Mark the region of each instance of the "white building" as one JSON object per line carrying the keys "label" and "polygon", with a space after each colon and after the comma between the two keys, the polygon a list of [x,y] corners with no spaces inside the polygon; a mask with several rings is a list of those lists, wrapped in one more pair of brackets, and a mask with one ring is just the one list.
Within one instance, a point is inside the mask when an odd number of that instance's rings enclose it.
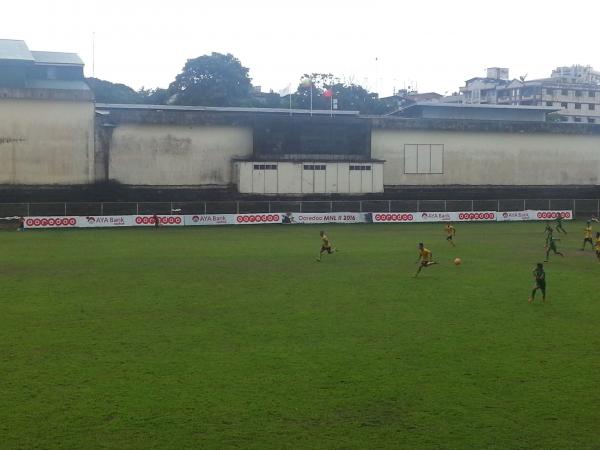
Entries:
{"label": "white building", "polygon": [[557,120],[574,123],[600,123],[600,72],[595,71],[589,66],[559,67],[553,71],[550,78],[531,80],[518,79],[509,80],[507,68],[490,68],[486,77],[478,77],[467,80],[465,86],[460,88],[461,95],[464,103],[473,104],[488,104],[542,106],[561,108],[558,113]]}

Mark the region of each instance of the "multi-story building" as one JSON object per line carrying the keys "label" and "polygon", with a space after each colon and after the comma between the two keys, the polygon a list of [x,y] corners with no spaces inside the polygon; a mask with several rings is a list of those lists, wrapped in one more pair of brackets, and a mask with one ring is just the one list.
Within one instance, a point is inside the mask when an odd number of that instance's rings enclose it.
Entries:
{"label": "multi-story building", "polygon": [[600,123],[600,72],[594,70],[589,66],[576,65],[569,67],[560,67],[554,70],[549,78],[525,81],[524,78],[509,80],[508,69],[502,68],[490,68],[486,77],[478,77],[467,80],[465,86],[460,88],[462,103],[475,104],[521,105],[534,106],[544,106],[560,108],[556,119],[565,122]]}

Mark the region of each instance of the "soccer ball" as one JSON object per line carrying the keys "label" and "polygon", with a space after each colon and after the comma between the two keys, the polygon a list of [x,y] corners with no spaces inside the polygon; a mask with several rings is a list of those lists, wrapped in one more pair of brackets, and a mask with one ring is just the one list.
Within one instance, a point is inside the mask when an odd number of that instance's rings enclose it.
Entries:
{"label": "soccer ball", "polygon": [[461,258],[458,258],[458,257],[454,259],[454,264],[457,265],[457,266],[462,264],[462,262]]}

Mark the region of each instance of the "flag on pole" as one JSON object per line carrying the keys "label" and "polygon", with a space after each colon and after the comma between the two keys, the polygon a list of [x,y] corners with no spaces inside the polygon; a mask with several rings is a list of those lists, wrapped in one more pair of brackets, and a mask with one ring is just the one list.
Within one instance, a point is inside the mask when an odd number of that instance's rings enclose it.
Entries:
{"label": "flag on pole", "polygon": [[284,97],[292,94],[292,85],[290,82],[289,84],[279,91],[279,95],[282,97]]}
{"label": "flag on pole", "polygon": [[289,98],[289,104],[290,116],[292,113],[292,96],[293,92],[292,87],[292,83],[289,83],[288,85],[279,91],[279,93],[280,97],[284,97],[288,96]]}
{"label": "flag on pole", "polygon": [[330,113],[332,117],[333,115],[333,91],[331,88],[327,88],[323,93],[323,97],[328,98],[330,101]]}

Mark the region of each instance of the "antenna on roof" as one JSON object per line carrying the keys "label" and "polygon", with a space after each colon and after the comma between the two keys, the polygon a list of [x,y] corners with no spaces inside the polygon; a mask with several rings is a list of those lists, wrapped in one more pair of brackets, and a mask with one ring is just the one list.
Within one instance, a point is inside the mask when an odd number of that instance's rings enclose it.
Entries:
{"label": "antenna on roof", "polygon": [[95,32],[93,32],[92,35],[92,77],[95,78]]}

